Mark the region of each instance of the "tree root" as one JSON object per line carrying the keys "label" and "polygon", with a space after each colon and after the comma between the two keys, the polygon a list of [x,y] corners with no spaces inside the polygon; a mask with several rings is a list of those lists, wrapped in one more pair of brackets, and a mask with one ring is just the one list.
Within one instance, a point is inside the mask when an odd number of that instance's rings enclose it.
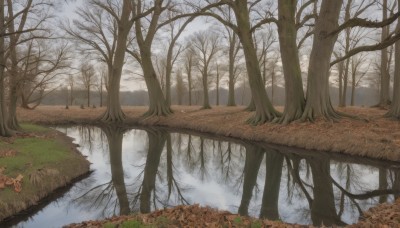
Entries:
{"label": "tree root", "polygon": [[395,120],[400,120],[400,113],[397,111],[390,109],[387,113],[382,116],[385,118],[389,118]]}
{"label": "tree root", "polygon": [[173,114],[173,112],[169,106],[162,105],[158,105],[155,107],[150,107],[149,110],[142,115],[142,118],[147,119],[147,118],[163,116],[167,116]]}
{"label": "tree root", "polygon": [[122,110],[117,111],[113,111],[114,114],[116,112],[115,116],[111,111],[107,109],[106,112],[99,117],[98,120],[105,123],[122,123],[126,119],[126,115],[124,114]]}
{"label": "tree root", "polygon": [[199,109],[201,110],[212,109],[211,106],[207,105],[209,106],[203,106]]}

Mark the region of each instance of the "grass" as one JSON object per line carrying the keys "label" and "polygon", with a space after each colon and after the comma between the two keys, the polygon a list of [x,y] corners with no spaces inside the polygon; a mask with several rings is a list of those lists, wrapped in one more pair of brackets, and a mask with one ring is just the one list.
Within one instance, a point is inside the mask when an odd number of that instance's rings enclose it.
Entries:
{"label": "grass", "polygon": [[20,173],[24,177],[22,180],[22,190],[19,194],[10,187],[0,190],[0,221],[5,218],[38,203],[40,199],[48,195],[54,190],[59,187],[65,186],[67,182],[87,172],[89,168],[88,162],[79,154],[72,151],[72,142],[66,136],[62,135],[51,129],[31,124],[21,124],[23,130],[28,135],[17,136],[7,140],[0,140],[0,149],[17,151],[15,156],[0,158],[0,168],[6,168],[2,174],[15,179]]}
{"label": "grass", "polygon": [[51,129],[48,128],[33,124],[27,123],[24,123],[20,124],[21,127],[24,131],[29,132],[40,132],[42,133],[47,132]]}
{"label": "grass", "polygon": [[33,138],[18,138],[11,144],[4,142],[0,142],[0,147],[5,148],[12,149],[17,151],[17,155],[14,157],[8,157],[0,159],[0,167],[6,167],[5,174],[11,176],[21,173],[26,175],[30,173],[31,171],[43,168],[47,165],[52,165],[56,162],[60,162],[65,159],[69,156],[71,156],[69,149],[64,146],[59,142],[51,139]]}

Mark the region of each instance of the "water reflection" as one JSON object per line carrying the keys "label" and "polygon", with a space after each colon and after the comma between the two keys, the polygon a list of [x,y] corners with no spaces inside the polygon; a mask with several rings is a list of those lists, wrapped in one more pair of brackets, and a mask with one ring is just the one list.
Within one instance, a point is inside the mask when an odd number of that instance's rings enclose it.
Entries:
{"label": "water reflection", "polygon": [[88,178],[78,183],[63,197],[55,203],[51,203],[28,221],[19,224],[25,227],[38,227],[42,224],[49,224],[48,211],[66,210],[67,214],[52,219],[60,221],[55,226],[91,219],[95,219],[138,212],[147,213],[153,210],[177,205],[197,203],[241,214],[295,223],[321,225],[342,225],[357,222],[360,212],[381,202],[392,201],[400,192],[400,169],[392,164],[378,161],[305,151],[273,146],[261,146],[245,142],[236,143],[185,134],[171,133],[162,129],[128,130],[116,127],[95,128],[91,127],[59,128],[73,138],[81,145],[81,151],[93,163],[92,168],[95,172]]}

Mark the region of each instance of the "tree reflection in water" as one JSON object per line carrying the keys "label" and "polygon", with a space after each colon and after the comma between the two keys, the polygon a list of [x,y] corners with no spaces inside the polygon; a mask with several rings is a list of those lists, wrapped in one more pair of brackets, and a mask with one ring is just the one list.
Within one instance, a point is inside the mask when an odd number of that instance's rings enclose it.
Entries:
{"label": "tree reflection in water", "polygon": [[[274,220],[319,225],[342,225],[356,221],[361,212],[380,202],[392,200],[400,194],[400,169],[387,163],[372,160],[334,155],[327,153],[306,151],[274,146],[261,146],[247,142],[229,142],[192,135],[172,133],[161,129],[127,130],[116,127],[104,127],[100,130],[96,128],[89,130],[78,130],[81,136],[92,150],[92,153],[99,153],[91,140],[100,140],[96,135],[103,135],[107,137],[110,175],[96,179],[80,190],[79,196],[75,197],[74,205],[89,210],[101,210],[104,218],[116,214],[127,214],[135,212],[147,213],[155,209],[184,204],[199,204],[229,210],[236,213]],[[136,147],[139,142],[143,144],[143,151]]]}

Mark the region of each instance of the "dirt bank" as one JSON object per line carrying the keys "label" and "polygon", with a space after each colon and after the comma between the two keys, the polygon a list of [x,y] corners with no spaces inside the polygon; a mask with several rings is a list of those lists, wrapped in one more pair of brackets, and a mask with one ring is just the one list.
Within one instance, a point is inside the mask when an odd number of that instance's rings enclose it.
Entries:
{"label": "dirt bank", "polygon": [[[142,214],[127,216],[121,216],[99,221],[87,221],[82,223],[65,226],[65,228],[89,228],[106,227],[110,228],[125,227],[211,227],[263,227],[286,228],[311,228],[316,226],[292,224],[285,223],[278,221],[261,220],[249,217],[245,217],[225,211],[219,211],[211,208],[199,207],[197,204],[192,206],[178,206],[173,208],[155,211],[149,214]],[[356,224],[345,226],[349,228],[379,228],[400,227],[400,200],[392,204],[388,203],[382,204],[367,211],[361,220]]]}
{"label": "dirt bank", "polygon": [[[386,110],[366,108],[345,108],[340,111],[356,115],[368,120],[368,122],[345,118],[336,123],[330,122],[320,119],[313,123],[305,122],[298,122],[283,126],[278,124],[269,123],[258,126],[246,125],[245,120],[250,117],[253,113],[244,112],[242,107],[217,107],[210,110],[200,110],[199,107],[173,106],[174,114],[167,117],[157,117],[141,119],[141,115],[146,111],[146,107],[124,107],[124,111],[127,116],[126,125],[161,126],[191,130],[242,139],[259,141],[307,149],[336,152],[373,158],[396,161],[400,161],[400,121],[388,119],[382,117]],[[42,106],[34,110],[18,110],[18,114],[21,121],[43,124],[94,124],[98,123],[96,118],[103,112],[105,108],[93,108],[81,109],[75,106],[67,110],[63,107],[51,106]]]}
{"label": "dirt bank", "polygon": [[[3,153],[3,157],[0,156],[0,167],[2,171],[0,174],[0,183],[3,179],[3,184],[0,188],[0,222],[8,220],[31,207],[37,205],[44,199],[49,196],[56,190],[68,185],[81,176],[89,172],[89,163],[80,153],[76,148],[76,145],[72,143],[72,139],[57,131],[33,125],[26,124],[22,126],[25,133],[23,133],[11,138],[0,138],[0,151],[11,151],[14,153]],[[14,185],[7,185],[11,180],[15,182]],[[17,181],[18,176],[22,178]]]}
{"label": "dirt bank", "polygon": [[251,227],[257,228],[266,227],[282,228],[286,227],[301,228],[312,227],[310,226],[299,225],[293,224],[289,224],[277,221],[261,220],[242,216],[225,211],[221,211],[196,205],[190,206],[179,206],[172,208],[160,210],[147,214],[140,214],[128,216],[121,216],[99,221],[88,221],[77,224],[71,224],[64,227],[65,228],[100,228],[105,227],[109,228],[126,227],[196,227],[207,227],[211,228],[224,227],[240,228]]}

